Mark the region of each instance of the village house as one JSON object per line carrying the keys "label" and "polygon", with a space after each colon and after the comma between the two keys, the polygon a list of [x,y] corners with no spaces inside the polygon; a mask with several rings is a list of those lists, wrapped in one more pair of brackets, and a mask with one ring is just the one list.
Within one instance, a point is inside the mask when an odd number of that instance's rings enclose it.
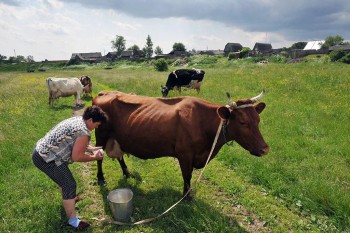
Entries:
{"label": "village house", "polygon": [[269,55],[273,52],[272,45],[268,43],[262,43],[256,42],[254,46],[251,52],[251,53],[253,56],[260,55],[264,56]]}
{"label": "village house", "polygon": [[102,59],[102,55],[101,52],[93,52],[89,53],[72,53],[71,57],[69,61],[70,64],[78,63],[83,62],[94,63],[98,62]]}
{"label": "village house", "polygon": [[227,43],[225,46],[224,51],[224,55],[227,57],[228,56],[230,52],[237,53],[241,50],[242,50],[243,46],[239,43]]}

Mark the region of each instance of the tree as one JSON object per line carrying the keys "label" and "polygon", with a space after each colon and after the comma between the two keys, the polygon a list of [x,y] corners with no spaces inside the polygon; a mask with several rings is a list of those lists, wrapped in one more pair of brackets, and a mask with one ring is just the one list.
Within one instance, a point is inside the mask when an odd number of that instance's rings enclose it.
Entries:
{"label": "tree", "polygon": [[186,49],[184,45],[182,43],[176,42],[175,44],[174,42],[173,49],[173,50],[180,51],[186,51]]}
{"label": "tree", "polygon": [[9,63],[15,63],[26,62],[26,58],[25,57],[21,55],[16,55],[18,56],[10,56],[8,60],[9,60]]}
{"label": "tree", "polygon": [[3,55],[0,54],[0,64],[5,60],[6,60],[7,57]]}
{"label": "tree", "polygon": [[322,46],[322,48],[328,48],[335,45],[339,45],[343,43],[344,39],[342,36],[338,35],[334,36],[328,36],[325,40],[325,42]]}
{"label": "tree", "polygon": [[138,53],[139,49],[140,50],[139,46],[135,45],[132,46],[128,48],[128,50],[132,50],[134,54]]}
{"label": "tree", "polygon": [[160,58],[162,59],[159,59],[154,62],[154,66],[157,71],[167,71],[168,69],[168,65],[165,59],[164,58]]}
{"label": "tree", "polygon": [[158,46],[157,46],[154,51],[154,52],[156,55],[163,54],[163,53],[162,49]]}
{"label": "tree", "polygon": [[296,42],[298,43],[294,43],[290,48],[291,50],[296,49],[304,49],[307,43],[308,42]]}
{"label": "tree", "polygon": [[248,47],[243,47],[239,52],[239,57],[242,58],[246,57],[249,53],[250,52],[250,48]]}
{"label": "tree", "polygon": [[34,62],[34,57],[32,55],[28,55],[26,59],[28,63],[30,63]]}
{"label": "tree", "polygon": [[126,42],[123,36],[119,36],[117,34],[115,40],[113,40],[111,41],[112,45],[112,49],[116,49],[115,50],[117,54],[117,56],[120,56],[123,51],[124,51],[126,47],[125,46],[125,42]]}
{"label": "tree", "polygon": [[146,44],[144,48],[143,49],[146,58],[149,59],[152,57],[153,53],[153,44],[150,36],[148,35],[146,39]]}

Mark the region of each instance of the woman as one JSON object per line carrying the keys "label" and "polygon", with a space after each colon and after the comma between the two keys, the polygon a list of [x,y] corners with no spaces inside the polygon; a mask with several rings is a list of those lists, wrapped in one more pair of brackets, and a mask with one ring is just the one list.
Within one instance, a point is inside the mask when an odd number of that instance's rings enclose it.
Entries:
{"label": "woman", "polygon": [[107,115],[97,106],[91,106],[86,108],[82,116],[72,117],[61,122],[53,128],[42,138],[37,142],[34,150],[32,156],[33,163],[42,171],[52,179],[59,186],[62,193],[63,204],[68,220],[69,225],[79,230],[83,230],[91,225],[89,223],[79,220],[75,211],[75,203],[80,199],[76,195],[76,182],[71,172],[68,167],[68,164],[75,162],[85,162],[99,160],[103,159],[103,152],[100,151],[101,147],[93,147],[89,145],[90,137],[92,130],[99,127],[100,124],[107,121]]}

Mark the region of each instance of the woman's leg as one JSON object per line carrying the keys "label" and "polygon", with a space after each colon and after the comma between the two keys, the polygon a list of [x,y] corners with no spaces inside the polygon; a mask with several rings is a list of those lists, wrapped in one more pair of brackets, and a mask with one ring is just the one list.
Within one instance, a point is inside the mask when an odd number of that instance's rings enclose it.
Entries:
{"label": "woman's leg", "polygon": [[62,191],[63,204],[66,214],[69,219],[76,219],[75,224],[71,224],[69,220],[69,222],[72,226],[77,227],[81,221],[76,217],[75,207],[76,187],[76,182],[70,170],[69,169],[67,164],[62,164],[58,166],[53,162],[46,163],[35,150],[32,156],[33,162],[38,168],[46,174],[57,184],[58,184]]}

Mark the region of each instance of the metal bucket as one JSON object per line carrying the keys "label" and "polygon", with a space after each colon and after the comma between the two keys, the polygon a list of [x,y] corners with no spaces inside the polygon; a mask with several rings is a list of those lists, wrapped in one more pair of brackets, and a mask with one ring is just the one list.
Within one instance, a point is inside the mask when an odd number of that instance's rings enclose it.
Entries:
{"label": "metal bucket", "polygon": [[113,216],[116,221],[129,221],[132,214],[132,203],[133,193],[130,189],[126,188],[120,188],[122,189],[118,189],[110,191],[107,197],[108,201],[109,201]]}

